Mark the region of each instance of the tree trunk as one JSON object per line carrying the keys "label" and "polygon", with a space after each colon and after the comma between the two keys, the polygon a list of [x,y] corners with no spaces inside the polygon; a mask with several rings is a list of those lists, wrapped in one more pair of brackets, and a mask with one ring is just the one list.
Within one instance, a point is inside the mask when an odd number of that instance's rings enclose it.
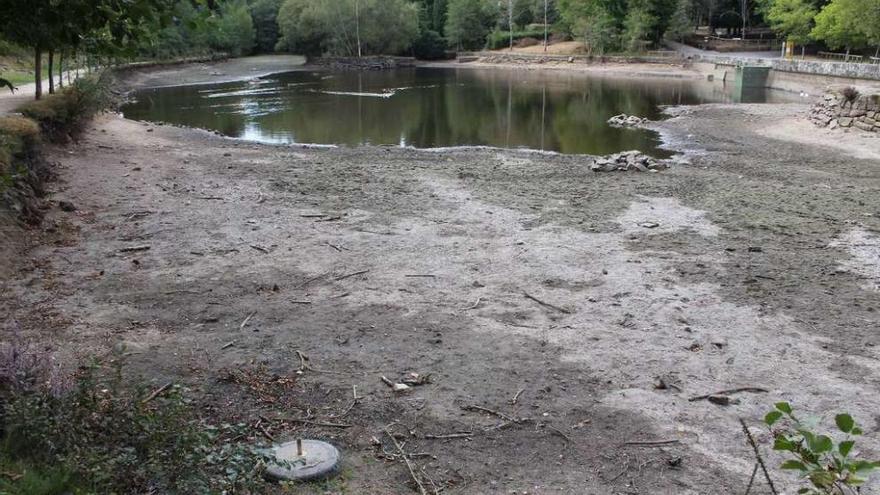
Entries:
{"label": "tree trunk", "polygon": [[35,50],[35,99],[39,100],[42,96],[42,47],[36,45]]}
{"label": "tree trunk", "polygon": [[48,76],[49,90],[49,94],[55,94],[54,71],[54,50],[49,48],[48,53]]}
{"label": "tree trunk", "polygon": [[58,78],[59,76],[58,87],[62,89],[64,85],[63,80],[63,56],[62,52],[58,52],[58,63],[57,61],[58,68]]}

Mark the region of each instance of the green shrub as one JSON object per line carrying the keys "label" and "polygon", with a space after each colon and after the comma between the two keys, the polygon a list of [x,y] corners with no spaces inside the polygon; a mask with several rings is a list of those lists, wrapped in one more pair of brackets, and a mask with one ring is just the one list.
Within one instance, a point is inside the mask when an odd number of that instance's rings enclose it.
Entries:
{"label": "green shrub", "polygon": [[[264,486],[263,467],[270,459],[255,448],[236,439],[248,437],[244,425],[214,424],[200,418],[195,404],[188,398],[186,389],[174,385],[155,395],[146,387],[122,387],[121,359],[114,360],[116,372],[109,378],[102,379],[97,376],[97,366],[84,367],[73,377],[66,379],[46,352],[23,345],[14,339],[0,351],[0,391],[5,406],[0,443],[0,467],[12,475],[0,481],[0,493],[148,493],[181,494],[248,493]],[[45,481],[42,485],[34,484],[41,479]]]}
{"label": "green shrub", "polygon": [[836,495],[852,493],[858,493],[857,487],[864,483],[866,476],[880,467],[880,462],[864,460],[857,457],[858,450],[854,451],[855,438],[864,433],[849,414],[838,414],[835,418],[836,426],[844,438],[837,443],[831,436],[815,432],[816,421],[804,420],[795,415],[790,404],[786,402],[778,402],[773,411],[767,414],[764,419],[774,438],[774,450],[788,453],[792,458],[782,464],[781,469],[798,471],[811,486],[799,489],[797,493],[809,495]]}
{"label": "green shrub", "polygon": [[[492,50],[509,47],[510,41],[510,31],[504,31],[496,30],[487,35],[487,48]],[[530,31],[513,31],[513,38],[514,42],[523,38],[532,38],[543,39],[544,35],[543,30],[534,30]]]}
{"label": "green shrub", "polygon": [[423,60],[438,60],[446,57],[445,48],[446,50],[446,42],[440,34],[435,31],[427,30],[423,30],[413,44],[413,51],[416,58]]}
{"label": "green shrub", "polygon": [[79,79],[70,86],[54,94],[46,96],[42,99],[29,102],[18,109],[22,114],[38,122],[46,138],[52,141],[63,142],[80,132],[85,121],[111,104],[111,100],[104,78],[87,77]]}

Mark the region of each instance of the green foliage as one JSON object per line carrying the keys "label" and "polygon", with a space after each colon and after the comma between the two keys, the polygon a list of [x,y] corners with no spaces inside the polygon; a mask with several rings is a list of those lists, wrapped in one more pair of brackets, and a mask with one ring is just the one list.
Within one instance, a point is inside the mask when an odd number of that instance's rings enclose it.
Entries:
{"label": "green foliage", "polygon": [[[188,390],[174,386],[149,402],[142,399],[149,391],[145,387],[135,390],[124,388],[120,360],[113,361],[117,372],[103,380],[96,375],[97,366],[83,367],[68,386],[59,386],[57,369],[42,364],[40,355],[33,362],[13,364],[17,372],[0,377],[0,390],[5,401],[0,448],[0,465],[15,475],[0,482],[0,492],[36,494],[87,493],[248,493],[263,487],[263,466],[271,460],[255,448],[235,441],[248,433],[243,425],[213,424],[199,417],[196,405],[187,396]],[[11,358],[20,361],[26,354]],[[8,361],[13,353],[4,353]]]}
{"label": "green foliage", "polygon": [[622,19],[625,14],[625,7],[612,1],[588,0],[559,0],[559,8],[563,25],[573,36],[583,39],[588,53],[593,54],[599,54],[620,49],[620,34],[622,27]]}
{"label": "green foliage", "polygon": [[213,46],[234,56],[248,55],[252,50],[255,42],[255,31],[249,8],[245,0],[228,0],[220,4],[220,12],[215,21]]}
{"label": "green foliage", "polygon": [[850,414],[838,414],[835,418],[835,424],[844,437],[841,441],[836,443],[832,436],[815,433],[812,425],[795,416],[792,407],[786,402],[775,403],[775,409],[767,413],[764,419],[774,438],[774,450],[788,453],[794,458],[787,460],[781,465],[781,469],[798,471],[810,483],[811,487],[801,489],[797,493],[811,495],[837,495],[845,493],[844,488],[854,492],[856,487],[864,483],[866,475],[880,467],[880,462],[870,461],[854,458],[852,451],[855,444],[854,437],[864,434]]}
{"label": "green foliage", "polygon": [[787,41],[794,43],[801,44],[808,42],[816,11],[814,7],[806,0],[773,0],[766,10],[765,17],[773,29],[786,37]]}
{"label": "green foliage", "polygon": [[471,50],[482,49],[486,42],[487,35],[491,32],[499,17],[498,3],[487,0],[449,0],[445,33],[450,46],[458,49]]}
{"label": "green foliage", "polygon": [[277,21],[276,21],[281,4],[281,0],[258,0],[251,5],[251,15],[255,32],[255,48],[260,52],[266,53],[274,51],[279,38],[279,31]]}
{"label": "green foliage", "polygon": [[277,48],[310,55],[328,54],[346,56],[358,55],[358,38],[360,41],[360,50],[363,55],[402,53],[410,47],[419,33],[419,17],[416,5],[407,0],[286,0],[281,6],[277,20],[282,37]]}
{"label": "green foliage", "polygon": [[84,122],[98,112],[108,107],[112,103],[107,87],[107,81],[103,79],[94,77],[79,78],[76,82],[57,93],[41,100],[36,100],[25,104],[18,109],[22,114],[38,122],[43,133],[49,140],[63,142],[80,131]]}
{"label": "green foliage", "polygon": [[634,52],[640,50],[644,44],[648,43],[653,27],[658,19],[651,13],[649,0],[634,0],[630,2],[629,9],[623,23],[624,28],[622,41],[625,47]]}
{"label": "green foliage", "polygon": [[423,30],[413,44],[413,52],[416,58],[424,60],[436,60],[445,58],[446,41],[436,31],[428,30]]}
{"label": "green foliage", "polygon": [[[497,49],[507,47],[509,46],[510,39],[510,35],[508,31],[495,30],[487,36],[486,47],[490,49]],[[534,30],[530,31],[515,31],[513,34],[513,40],[515,41],[524,38],[532,38],[543,39],[544,34],[544,30]]]}
{"label": "green foliage", "polygon": [[666,38],[678,41],[682,40],[687,36],[693,33],[695,25],[692,19],[693,7],[693,0],[678,0],[675,10],[664,35]]}
{"label": "green foliage", "polygon": [[[880,0],[832,0],[829,4],[825,5],[815,18],[815,26],[810,34],[813,38],[823,41],[832,49],[844,48],[861,48],[869,44],[880,44]],[[870,14],[872,10],[872,3],[876,15],[872,18]]]}

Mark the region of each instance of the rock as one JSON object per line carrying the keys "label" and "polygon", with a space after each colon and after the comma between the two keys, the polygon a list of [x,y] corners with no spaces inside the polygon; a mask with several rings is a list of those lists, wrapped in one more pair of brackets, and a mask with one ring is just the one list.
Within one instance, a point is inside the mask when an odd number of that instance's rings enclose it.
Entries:
{"label": "rock", "polygon": [[59,201],[58,205],[61,210],[67,212],[72,212],[77,210],[77,207],[71,202],[66,201],[62,200],[63,201]]}
{"label": "rock", "polygon": [[606,122],[613,127],[634,127],[646,123],[648,120],[644,118],[624,114],[620,114],[612,117]]}
{"label": "rock", "polygon": [[849,127],[852,125],[853,119],[849,117],[842,117],[838,119],[838,122],[841,127]]}
{"label": "rock", "polygon": [[858,128],[866,131],[870,131],[873,129],[873,125],[860,121],[856,121],[852,124]]}
{"label": "rock", "polygon": [[832,120],[827,126],[831,129],[836,129],[839,125],[837,121],[836,120]]}
{"label": "rock", "polygon": [[650,222],[643,222],[639,223],[639,226],[650,229],[656,228],[660,226],[661,225],[657,222],[653,222],[649,221]]}
{"label": "rock", "polygon": [[598,172],[621,171],[630,171],[641,172],[656,171],[668,168],[668,164],[657,160],[638,151],[627,151],[595,159],[591,166],[591,170]]}
{"label": "rock", "polygon": [[401,383],[395,383],[392,388],[394,392],[401,393],[405,393],[410,391],[411,387],[408,385]]}

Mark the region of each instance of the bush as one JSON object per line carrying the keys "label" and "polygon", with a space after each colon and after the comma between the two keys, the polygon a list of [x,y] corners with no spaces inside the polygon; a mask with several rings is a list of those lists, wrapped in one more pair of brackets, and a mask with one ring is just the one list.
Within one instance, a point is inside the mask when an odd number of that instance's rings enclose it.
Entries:
{"label": "bush", "polygon": [[[187,397],[187,390],[176,386],[167,388],[159,394],[150,394],[147,387],[122,388],[121,359],[114,359],[115,375],[103,380],[96,376],[97,365],[85,367],[68,379],[46,351],[29,347],[14,339],[0,351],[0,392],[5,403],[0,448],[0,468],[11,475],[0,479],[0,493],[163,493],[170,494],[247,493],[263,486],[263,467],[270,459],[254,447],[238,442],[236,438],[247,438],[244,425],[214,425],[199,417],[196,407]],[[35,472],[51,491],[38,491],[26,484],[35,483]]]}
{"label": "bush", "polygon": [[436,60],[445,58],[446,41],[436,31],[424,30],[415,41],[413,45],[413,51],[416,58],[424,60]]}
{"label": "bush", "polygon": [[[492,50],[509,47],[510,41],[510,31],[503,31],[497,30],[490,33],[487,38],[487,48]],[[513,31],[513,38],[514,42],[524,38],[530,38],[543,39],[544,34],[542,29],[541,31]]]}
{"label": "bush", "polygon": [[99,78],[88,77],[79,79],[72,85],[59,92],[25,104],[18,109],[22,114],[38,122],[46,138],[51,141],[58,142],[65,142],[71,137],[75,137],[81,130],[85,121],[110,105],[112,100],[108,91],[106,82],[103,77]]}

